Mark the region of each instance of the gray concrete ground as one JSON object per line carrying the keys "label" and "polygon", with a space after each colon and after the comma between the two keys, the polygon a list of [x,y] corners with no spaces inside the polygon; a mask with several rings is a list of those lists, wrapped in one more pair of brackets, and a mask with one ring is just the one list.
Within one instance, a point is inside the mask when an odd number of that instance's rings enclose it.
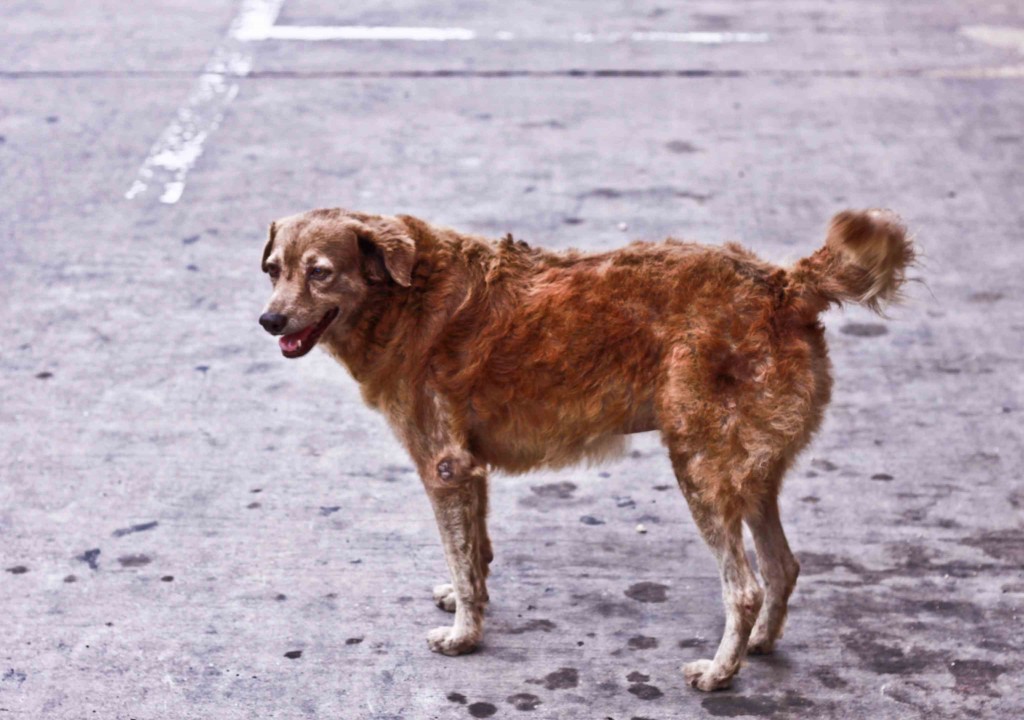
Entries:
{"label": "gray concrete ground", "polygon": [[[255,41],[246,43],[253,67],[202,148],[178,203],[164,204],[153,191],[124,199],[149,151],[188,97],[240,8],[234,1],[14,2],[0,6],[0,423],[0,718],[362,718],[1021,717],[1024,562],[1021,418],[1024,407],[1024,202],[1024,10],[1010,1],[704,0],[691,3],[339,3],[286,0],[276,24],[462,27],[480,31],[482,39],[450,43]],[[424,633],[448,619],[429,600],[445,569],[429,507],[405,456],[345,373],[322,354],[286,362],[255,321],[268,289],[257,263],[269,219],[311,206],[409,213],[462,228],[557,247],[609,248],[634,238],[739,239],[773,261],[792,260],[818,247],[828,215],[845,206],[889,205],[904,214],[925,252],[920,284],[885,325],[857,309],[826,317],[836,372],[836,396],[821,434],[787,479],[783,517],[804,568],[776,656],[749,660],[731,690],[708,696],[683,687],[679,665],[711,653],[722,628],[719,583],[655,437],[639,436],[630,454],[614,465],[494,480],[491,528],[496,550],[487,637],[478,654],[452,659],[429,654]],[[571,34],[652,31],[765,32],[760,43],[572,42]]]}

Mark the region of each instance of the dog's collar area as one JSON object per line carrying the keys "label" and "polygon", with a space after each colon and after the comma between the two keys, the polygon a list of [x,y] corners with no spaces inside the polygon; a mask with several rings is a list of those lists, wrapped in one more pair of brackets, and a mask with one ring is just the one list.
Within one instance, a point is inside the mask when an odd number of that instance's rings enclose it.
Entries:
{"label": "dog's collar area", "polygon": [[310,325],[297,332],[282,336],[279,340],[279,345],[284,356],[288,358],[296,358],[304,356],[314,347],[324,332],[339,314],[339,308],[331,308],[318,323]]}

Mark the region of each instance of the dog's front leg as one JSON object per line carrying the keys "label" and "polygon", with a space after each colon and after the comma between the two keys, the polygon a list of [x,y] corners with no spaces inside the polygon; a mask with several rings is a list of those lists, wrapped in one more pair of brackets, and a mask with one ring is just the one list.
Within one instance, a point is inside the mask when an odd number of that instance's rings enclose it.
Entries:
{"label": "dog's front leg", "polygon": [[452,581],[451,590],[441,586],[435,590],[435,598],[440,591],[449,605],[454,599],[455,618],[452,626],[436,628],[428,634],[428,645],[434,651],[449,655],[457,655],[472,651],[482,637],[484,608],[487,602],[486,578],[491,557],[491,549],[486,529],[487,497],[487,476],[485,467],[475,461],[469,453],[461,448],[449,447],[433,455],[429,461],[421,464],[421,474],[435,513]]}

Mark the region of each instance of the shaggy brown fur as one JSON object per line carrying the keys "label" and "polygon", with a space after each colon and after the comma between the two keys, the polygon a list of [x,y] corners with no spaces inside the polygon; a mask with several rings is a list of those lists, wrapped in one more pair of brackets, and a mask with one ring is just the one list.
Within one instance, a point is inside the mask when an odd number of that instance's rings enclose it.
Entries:
{"label": "shaggy brown fur", "polygon": [[[715,658],[685,665],[686,681],[704,691],[728,686],[745,653],[769,653],[781,631],[799,568],[783,533],[776,502],[784,472],[821,422],[832,384],[820,313],[831,303],[858,302],[875,310],[896,296],[915,253],[897,216],[884,211],[842,212],[833,219],[824,247],[787,269],[770,265],[736,244],[713,247],[675,241],[636,243],[608,253],[548,252],[507,237],[497,242],[430,225],[411,216],[385,217],[333,209],[311,211],[274,222],[263,256],[263,269],[272,276],[275,291],[260,323],[278,335],[284,355],[298,358],[319,342],[359,381],[366,403],[383,412],[417,466],[436,513],[452,580],[434,589],[437,604],[455,613],[455,623],[427,635],[432,650],[453,655],[471,651],[481,638],[491,548],[486,529],[488,469],[521,472],[541,466],[559,467],[616,450],[627,433],[659,430],[697,526],[720,563],[727,625]],[[750,528],[765,588],[758,585],[743,548],[742,522]]]}

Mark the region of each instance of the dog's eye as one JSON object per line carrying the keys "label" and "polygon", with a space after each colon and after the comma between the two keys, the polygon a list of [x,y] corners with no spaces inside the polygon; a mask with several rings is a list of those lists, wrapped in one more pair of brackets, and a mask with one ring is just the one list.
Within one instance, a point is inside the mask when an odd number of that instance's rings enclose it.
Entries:
{"label": "dog's eye", "polygon": [[320,267],[311,267],[307,272],[307,276],[311,279],[316,280],[320,280],[325,278],[331,273],[328,269]]}

